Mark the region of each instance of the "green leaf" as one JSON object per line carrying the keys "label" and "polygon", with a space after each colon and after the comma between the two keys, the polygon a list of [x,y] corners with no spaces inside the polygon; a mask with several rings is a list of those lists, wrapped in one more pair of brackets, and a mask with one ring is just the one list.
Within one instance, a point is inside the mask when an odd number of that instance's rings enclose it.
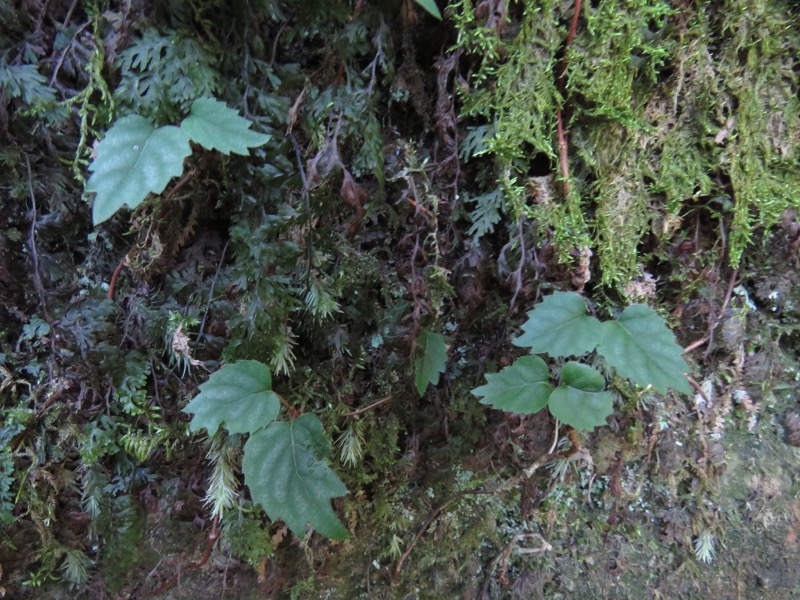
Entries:
{"label": "green leaf", "polygon": [[563,383],[571,387],[590,392],[597,392],[602,391],[605,387],[605,378],[599,371],[587,365],[573,361],[565,363],[561,370],[561,379]]}
{"label": "green leaf", "polygon": [[546,406],[550,395],[553,389],[549,382],[549,369],[543,360],[536,356],[522,356],[511,365],[502,369],[499,374],[486,374],[487,384],[473,390],[473,394],[482,398],[481,403],[490,405],[500,410],[524,414],[531,414],[537,412]]}
{"label": "green leaf", "polygon": [[259,361],[245,360],[229,364],[213,374],[206,383],[200,386],[200,392],[182,411],[193,415],[189,428],[194,431],[205,427],[211,437],[221,425],[231,433],[250,433],[267,426],[275,420],[280,410],[280,401],[277,395],[271,391],[271,376],[268,367]]}
{"label": "green leaf", "polygon": [[269,135],[258,133],[249,129],[252,123],[221,102],[212,98],[200,98],[193,103],[190,116],[182,122],[181,128],[193,141],[210,150],[216,149],[226,155],[232,152],[238,154],[247,155],[250,148],[263,145],[270,139]]}
{"label": "green leaf", "polygon": [[182,173],[184,160],[191,152],[188,138],[179,127],[168,126],[157,129],[143,117],[132,115],[116,121],[96,148],[96,158],[88,168],[92,173],[86,186],[86,191],[97,193],[93,207],[93,223],[96,225],[106,220],[124,205],[134,209],[151,193],[161,193],[172,178]]}
{"label": "green leaf", "polygon": [[246,483],[250,489],[254,500],[262,505],[271,520],[282,519],[297,536],[304,537],[307,523],[321,534],[333,539],[345,539],[348,535],[347,530],[337,517],[330,504],[330,499],[347,494],[347,490],[337,476],[327,465],[330,448],[319,419],[312,414],[305,414],[291,422],[275,422],[251,435],[244,447],[243,470]]}
{"label": "green leaf", "polygon": [[442,20],[441,12],[439,10],[434,0],[415,0],[417,4],[434,17],[439,20]]}
{"label": "green leaf", "polygon": [[416,386],[420,395],[424,395],[429,384],[438,385],[440,374],[445,371],[447,359],[447,350],[444,336],[433,332],[425,331],[418,337],[417,342],[419,348],[418,355],[414,360],[415,380]]}
{"label": "green leaf", "polygon": [[605,357],[608,364],[617,370],[620,376],[627,378],[641,386],[650,386],[657,391],[664,393],[671,387],[678,392],[688,394],[692,392],[685,375],[690,369],[682,357],[682,349],[675,341],[674,336],[667,326],[665,321],[652,309],[645,305],[635,304],[626,308],[617,320],[604,323],[605,335],[597,350]]}
{"label": "green leaf", "polygon": [[612,406],[614,394],[610,392],[590,392],[566,386],[558,386],[550,396],[549,407],[551,414],[562,422],[577,429],[590,430],[606,424],[606,418],[614,411]]}
{"label": "green leaf", "polygon": [[607,417],[612,413],[614,393],[603,391],[605,387],[605,379],[602,374],[590,366],[575,362],[567,362],[561,370],[562,385],[555,389],[549,398],[549,409],[552,415],[561,421],[577,429],[592,429],[596,427],[605,425]]}
{"label": "green leaf", "polygon": [[524,333],[512,342],[519,347],[531,347],[531,352],[535,354],[545,353],[551,356],[577,356],[593,351],[603,337],[602,323],[587,313],[586,303],[582,296],[572,292],[556,292],[547,297],[528,314],[529,319],[522,327]]}

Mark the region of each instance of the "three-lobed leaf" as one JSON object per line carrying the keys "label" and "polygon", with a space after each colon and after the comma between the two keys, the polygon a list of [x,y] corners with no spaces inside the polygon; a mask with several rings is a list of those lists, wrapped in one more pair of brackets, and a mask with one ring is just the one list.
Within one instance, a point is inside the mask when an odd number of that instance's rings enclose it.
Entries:
{"label": "three-lobed leaf", "polygon": [[[546,298],[529,313],[521,336],[512,342],[516,345],[530,348],[532,353],[547,354],[554,356],[577,356],[596,350],[618,374],[642,386],[652,386],[655,390],[665,393],[671,388],[682,393],[691,393],[686,376],[688,366],[682,357],[682,350],[664,321],[655,311],[644,305],[631,305],[615,320],[603,323],[588,314],[585,300],[578,293],[556,292]],[[614,393],[605,391],[605,377],[590,366],[573,361],[565,363],[561,371],[561,385],[553,390],[548,381],[548,366],[537,356],[524,356],[497,374],[487,374],[487,384],[473,390],[473,394],[482,398],[481,402],[505,411],[528,414],[547,406],[554,417],[577,429],[590,429],[604,425],[613,408]]]}
{"label": "three-lobed leaf", "polygon": [[280,410],[280,400],[271,389],[271,376],[268,367],[261,362],[250,360],[243,360],[228,365],[211,375],[208,381],[200,386],[200,393],[182,410],[193,415],[190,425],[192,432],[205,427],[211,437],[219,427],[224,427],[229,433],[248,433],[270,425],[277,417]]}
{"label": "three-lobed leaf", "polygon": [[528,313],[528,320],[522,327],[524,333],[512,342],[519,347],[530,347],[533,354],[547,354],[551,356],[576,356],[593,351],[603,338],[602,323],[588,314],[585,300],[582,296],[571,292],[554,292]]}
{"label": "three-lobed leaf", "polygon": [[92,173],[86,185],[86,191],[97,193],[93,207],[93,223],[97,225],[111,217],[115,212],[124,206],[135,208],[151,193],[160,193],[172,178],[182,173],[184,159],[192,152],[184,131],[177,127],[169,126],[156,129],[148,120],[140,116],[132,115],[116,121],[96,148],[96,158],[88,168]]}
{"label": "three-lobed leaf", "polygon": [[424,394],[429,384],[438,385],[440,374],[445,371],[447,359],[447,349],[444,336],[433,332],[425,331],[417,338],[418,354],[414,361],[415,383],[420,396]]}
{"label": "three-lobed leaf", "polygon": [[268,142],[271,136],[250,130],[251,121],[242,117],[234,110],[230,108],[224,103],[212,98],[199,98],[192,104],[190,116],[182,122],[181,128],[193,141],[210,150],[217,150],[227,155],[231,152],[244,155],[248,154],[249,148],[260,146]]}
{"label": "three-lobed leaf", "polygon": [[596,349],[622,377],[627,378],[641,386],[651,386],[657,391],[666,393],[670,387],[681,393],[691,393],[691,389],[685,376],[688,366],[682,357],[682,349],[675,341],[673,333],[668,329],[664,320],[652,308],[638,304],[627,307],[618,319],[604,323],[605,335]]}
{"label": "three-lobed leaf", "polygon": [[486,374],[487,384],[472,390],[473,394],[482,398],[480,403],[490,405],[500,410],[524,414],[532,414],[547,406],[548,399],[553,389],[549,382],[549,371],[545,362],[537,356],[522,356],[511,365],[506,367],[496,374]]}
{"label": "three-lobed leaf", "polygon": [[599,426],[605,425],[607,417],[612,413],[614,393],[603,391],[605,387],[605,379],[602,374],[590,366],[572,361],[565,364],[561,371],[562,385],[555,389],[549,399],[549,409],[552,415],[561,421],[577,429],[584,429],[589,430]]}
{"label": "three-lobed leaf", "polygon": [[333,539],[345,539],[348,535],[347,530],[338,518],[330,505],[330,499],[347,494],[347,489],[327,464],[330,448],[318,418],[310,414],[305,414],[290,422],[276,422],[252,434],[244,446],[243,470],[246,484],[250,489],[254,501],[259,502],[271,519],[282,519],[299,538],[305,536],[307,524],[321,534]]}
{"label": "three-lobed leaf", "polygon": [[93,223],[97,225],[108,219],[123,206],[134,208],[143,202],[149,193],[160,194],[171,179],[183,173],[183,160],[191,154],[190,139],[210,150],[216,149],[223,153],[247,154],[249,148],[264,145],[271,136],[250,130],[251,123],[223,103],[212,98],[199,98],[192,104],[191,113],[179,127],[167,126],[156,128],[145,118],[133,114],[118,120],[108,131],[95,150],[96,157],[89,167],[91,174],[85,191],[96,193],[93,208]]}

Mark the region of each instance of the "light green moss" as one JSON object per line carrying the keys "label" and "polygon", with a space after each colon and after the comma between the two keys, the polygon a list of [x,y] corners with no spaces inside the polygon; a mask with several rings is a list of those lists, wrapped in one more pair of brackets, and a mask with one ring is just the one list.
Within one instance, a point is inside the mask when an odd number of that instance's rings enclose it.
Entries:
{"label": "light green moss", "polygon": [[[521,217],[532,218],[559,248],[562,260],[569,260],[573,247],[591,238],[603,283],[621,288],[648,258],[640,255],[643,238],[652,231],[657,244],[667,244],[687,211],[715,196],[732,195],[732,208],[721,216],[720,238],[732,264],[737,265],[755,230],[776,225],[785,209],[798,204],[800,180],[796,167],[800,127],[795,66],[800,47],[797,19],[783,2],[767,0],[729,0],[723,3],[687,3],[679,12],[666,0],[604,0],[583,5],[578,32],[567,53],[567,104],[558,91],[559,55],[566,38],[573,5],[528,1],[516,24],[512,18],[502,32],[488,31],[464,1],[453,5],[463,50],[482,53],[463,101],[462,119],[484,119],[486,138],[477,153],[495,156],[498,188],[504,192],[504,211],[512,224]],[[543,154],[551,160],[551,173],[560,174],[555,126],[558,108],[570,116],[567,129],[571,191],[567,197],[539,203],[525,187],[533,158]]]}
{"label": "light green moss", "polygon": [[735,197],[729,255],[731,262],[737,266],[756,226],[773,226],[787,207],[799,205],[800,177],[796,170],[800,129],[798,117],[797,77],[793,69],[800,47],[797,25],[780,3],[761,0],[742,0],[725,2],[721,32],[726,42],[721,48],[720,75],[726,92],[725,107],[731,107],[732,135],[723,157],[723,165],[728,169]]}

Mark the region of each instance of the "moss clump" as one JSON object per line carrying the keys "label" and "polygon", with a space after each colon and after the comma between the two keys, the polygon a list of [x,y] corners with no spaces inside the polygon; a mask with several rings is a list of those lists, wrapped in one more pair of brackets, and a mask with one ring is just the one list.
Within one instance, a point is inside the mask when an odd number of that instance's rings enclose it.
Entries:
{"label": "moss clump", "polygon": [[724,92],[719,103],[719,112],[728,116],[730,132],[720,165],[729,173],[734,194],[733,221],[730,239],[730,260],[738,266],[743,250],[751,240],[753,230],[759,226],[767,227],[776,224],[785,209],[796,205],[800,187],[800,175],[796,169],[800,136],[800,123],[798,108],[796,65],[800,44],[796,17],[791,16],[785,3],[760,0],[726,1],[719,15],[720,38],[724,41],[720,49],[719,73]]}
{"label": "moss clump", "polygon": [[[461,113],[463,120],[483,119],[487,124],[482,145],[468,137],[471,153],[495,156],[497,188],[504,190],[504,210],[514,220],[530,216],[560,249],[562,260],[569,260],[572,247],[591,239],[604,284],[621,287],[642,267],[641,243],[652,230],[656,245],[667,243],[688,211],[720,195],[734,199],[723,212],[721,238],[731,263],[737,266],[755,228],[774,226],[785,209],[796,203],[800,179],[792,165],[797,163],[798,115],[796,60],[800,46],[796,18],[785,3],[765,0],[730,0],[721,4],[682,2],[679,9],[664,0],[607,0],[583,4],[574,41],[565,47],[573,6],[526,2],[519,17],[506,16],[502,28],[494,16],[482,23],[467,0],[453,5],[462,50],[482,53],[471,79],[471,92],[465,96]],[[525,188],[526,176],[535,170],[534,159],[549,158],[551,173],[560,173],[555,113],[560,109],[566,117],[571,190],[566,198],[534,198]],[[564,64],[567,68],[562,90],[558,83]]]}

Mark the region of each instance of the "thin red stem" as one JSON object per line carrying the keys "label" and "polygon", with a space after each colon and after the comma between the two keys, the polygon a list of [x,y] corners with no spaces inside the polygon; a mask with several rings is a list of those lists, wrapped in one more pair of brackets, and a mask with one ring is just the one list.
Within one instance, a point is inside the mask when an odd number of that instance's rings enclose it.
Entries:
{"label": "thin red stem", "polygon": [[127,255],[120,262],[116,268],[112,276],[109,286],[107,296],[109,300],[113,300],[115,292],[116,284],[122,269],[127,263]]}

